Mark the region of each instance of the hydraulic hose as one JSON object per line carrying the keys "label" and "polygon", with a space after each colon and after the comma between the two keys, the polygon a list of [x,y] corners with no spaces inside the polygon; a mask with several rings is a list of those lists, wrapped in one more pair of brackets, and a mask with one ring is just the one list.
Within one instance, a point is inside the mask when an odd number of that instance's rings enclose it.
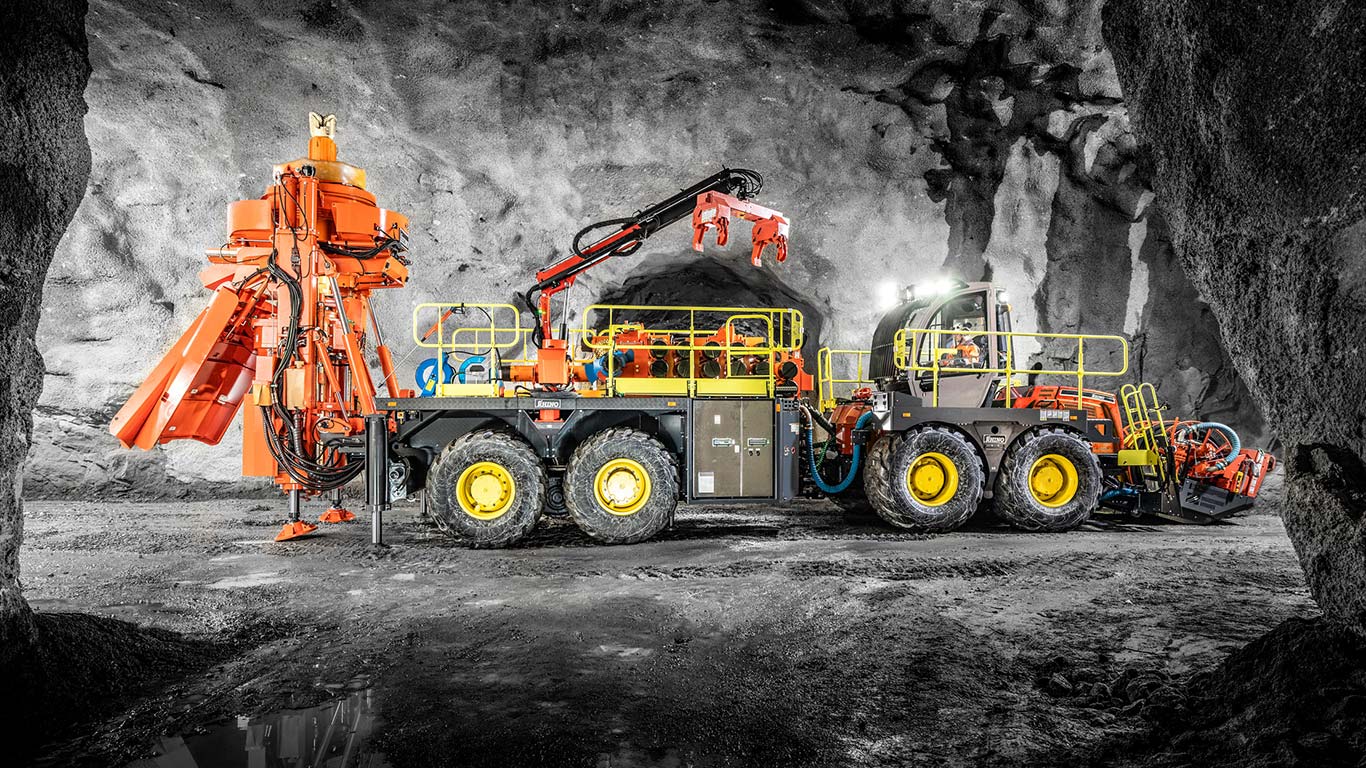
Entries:
{"label": "hydraulic hose", "polygon": [[1240,439],[1235,430],[1225,424],[1213,422],[1201,422],[1191,425],[1186,425],[1181,427],[1178,434],[1183,438],[1187,433],[1202,430],[1213,430],[1221,432],[1226,436],[1229,442],[1229,450],[1227,455],[1213,465],[1212,470],[1221,470],[1228,466],[1239,453],[1241,449]]}
{"label": "hydraulic hose", "polygon": [[[813,429],[809,421],[806,431],[809,467],[812,478],[820,490],[826,494],[833,495],[841,493],[848,489],[857,475],[861,464],[862,445],[855,445],[849,471],[841,482],[835,485],[828,484],[821,476],[816,461],[814,448]],[[865,412],[854,425],[855,430],[862,429],[867,423],[875,418],[873,412]]]}

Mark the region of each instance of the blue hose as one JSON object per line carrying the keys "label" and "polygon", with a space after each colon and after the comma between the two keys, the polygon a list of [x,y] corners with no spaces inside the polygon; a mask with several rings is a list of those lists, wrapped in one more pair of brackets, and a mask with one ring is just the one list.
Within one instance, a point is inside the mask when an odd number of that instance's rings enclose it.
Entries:
{"label": "blue hose", "polygon": [[[820,490],[829,495],[835,495],[846,491],[857,476],[861,461],[862,445],[855,445],[853,449],[852,461],[848,472],[844,479],[838,484],[833,486],[826,483],[820,475],[815,456],[813,436],[813,429],[808,421],[806,433],[806,439],[808,450],[808,457],[812,479]],[[866,423],[874,418],[874,414],[866,411],[855,424],[854,429],[862,429]]]}
{"label": "blue hose", "polygon": [[1224,433],[1229,441],[1230,447],[1229,454],[1211,468],[1214,470],[1221,470],[1228,466],[1241,451],[1241,445],[1239,437],[1236,432],[1230,427],[1221,423],[1211,422],[1201,422],[1196,424],[1184,426],[1180,429],[1183,435],[1189,431],[1212,429]]}

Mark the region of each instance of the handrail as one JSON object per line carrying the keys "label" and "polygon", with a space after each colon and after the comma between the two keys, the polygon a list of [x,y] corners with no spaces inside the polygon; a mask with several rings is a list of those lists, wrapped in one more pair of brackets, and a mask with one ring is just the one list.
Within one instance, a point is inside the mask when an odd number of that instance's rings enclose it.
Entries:
{"label": "handrail", "polygon": [[[1166,426],[1162,407],[1158,400],[1155,387],[1150,383],[1145,382],[1138,385],[1126,384],[1119,391],[1124,410],[1126,432],[1120,447],[1132,447],[1160,454],[1166,453]],[[1158,460],[1157,471],[1159,479],[1166,482],[1166,463]]]}
{"label": "handrail", "polygon": [[[413,340],[417,347],[436,350],[434,357],[439,361],[435,369],[437,392],[444,386],[455,382],[445,380],[447,368],[445,362],[449,353],[463,351],[471,353],[492,352],[500,363],[530,362],[527,348],[533,328],[521,325],[521,308],[506,303],[467,302],[428,302],[415,305],[413,312]],[[435,320],[428,323],[429,311],[435,311]]]}
{"label": "handrail", "polygon": [[[714,335],[720,329],[725,329],[740,319],[761,319],[766,321],[769,344],[765,346],[773,351],[797,351],[804,342],[804,316],[799,310],[788,308],[725,307],[705,306],[673,306],[593,304],[583,310],[584,325],[576,330],[586,339],[606,334],[606,331],[587,327],[587,319],[597,312],[607,312],[607,331],[623,323],[616,323],[613,318],[622,312],[687,313],[687,327],[672,327],[650,328],[638,323],[630,323],[631,327],[638,328],[645,333],[681,335],[686,333],[690,337]],[[718,325],[714,323],[699,325],[698,314],[719,316],[726,315],[725,321]]]}
{"label": "handrail", "polygon": [[[618,385],[618,379],[631,379],[633,393],[647,392],[651,388],[676,394],[692,394],[704,390],[709,394],[730,394],[723,380],[745,380],[730,388],[738,395],[772,394],[775,390],[777,363],[787,355],[798,353],[804,340],[804,319],[800,311],[789,308],[626,305],[593,304],[583,310],[585,321],[599,311],[608,314],[605,330],[588,327],[587,322],[566,331],[573,366],[589,365],[606,355],[614,361],[618,351],[662,351],[678,362],[686,361],[686,376],[651,377],[619,376],[619,365],[607,365],[606,394],[615,395],[626,389]],[[534,328],[521,323],[521,309],[509,303],[430,302],[417,305],[413,312],[413,340],[417,346],[435,350],[435,357],[444,361],[448,353],[493,351],[501,364],[530,365],[537,363],[537,351],[531,347]],[[648,327],[641,323],[621,320],[621,315],[633,312],[673,315],[679,320],[670,327]],[[714,352],[723,369],[715,377],[699,376],[700,352]],[[732,359],[755,356],[765,360],[753,373],[732,371]],[[446,366],[437,366],[438,385],[445,384]],[[756,327],[746,334],[738,328],[746,323]]]}
{"label": "handrail", "polygon": [[[1011,407],[1013,396],[1013,385],[1015,374],[1077,376],[1078,406],[1084,387],[1084,377],[1118,377],[1127,373],[1129,365],[1129,344],[1125,337],[1114,335],[1066,334],[1002,331],[969,331],[950,329],[902,329],[897,332],[894,341],[894,360],[898,368],[913,373],[932,373],[933,394],[932,405],[938,406],[940,373],[985,373],[1001,375],[1006,378],[1005,405]],[[1016,368],[1013,363],[1013,344],[1006,344],[1004,365],[997,368],[986,367],[941,365],[939,341],[940,336],[960,336],[1014,339],[1019,338],[1030,338],[1048,341],[1076,341],[1076,369],[1048,369]],[[1087,341],[1114,342],[1119,344],[1122,354],[1122,364],[1118,370],[1087,370],[1085,366],[1085,345]],[[913,350],[919,350],[921,339],[928,334],[935,350],[931,365],[921,365],[912,360]],[[908,332],[911,344],[906,344]]]}
{"label": "handrail", "polygon": [[[420,347],[439,349],[445,347],[476,346],[483,348],[507,349],[516,346],[531,329],[522,326],[520,320],[520,310],[514,305],[503,303],[449,302],[428,302],[419,304],[413,310],[413,340]],[[462,319],[469,317],[465,310],[482,310],[488,322],[487,326],[462,322],[452,331],[450,342],[446,340],[444,329],[447,321],[451,314],[451,310],[458,311],[463,315]],[[436,318],[425,333],[420,333],[419,328],[423,325],[420,320],[425,309],[436,309]],[[503,326],[498,323],[498,310],[506,310],[511,313],[511,326]],[[456,337],[465,332],[474,334],[474,342],[455,342]],[[479,341],[479,332],[489,332],[488,341]],[[505,341],[499,341],[500,335],[506,333],[510,337]],[[427,340],[436,337],[435,344]]]}
{"label": "handrail", "polygon": [[[680,389],[691,395],[706,392],[714,394],[728,393],[773,396],[776,384],[777,356],[798,352],[803,342],[803,317],[799,310],[785,308],[620,305],[597,304],[586,307],[582,315],[586,320],[596,312],[607,312],[606,331],[585,327],[574,330],[581,335],[585,347],[614,359],[617,352],[627,350],[671,354],[687,361],[687,375],[651,379],[654,387]],[[680,322],[668,327],[649,327],[642,323],[615,320],[622,312],[641,312],[686,314],[687,328]],[[746,321],[762,324],[763,333],[759,344],[738,343],[736,326]],[[715,351],[722,368],[715,377],[698,376],[699,352]],[[730,368],[733,357],[763,357],[765,361],[760,371],[736,373]],[[622,389],[620,381],[629,379],[638,389],[643,386],[637,378],[617,376],[618,366],[608,365],[606,385],[609,394],[619,394]],[[719,326],[711,323],[699,327],[699,316],[725,316]],[[625,334],[639,335],[643,340],[622,340]],[[724,382],[737,380],[743,383],[731,386]]]}
{"label": "handrail", "polygon": [[[839,402],[835,390],[835,385],[867,385],[873,382],[865,377],[865,361],[871,357],[870,350],[837,349],[826,347],[819,350],[817,356],[817,392],[819,407],[824,412],[833,411]],[[855,378],[835,378],[833,368],[833,359],[835,355],[854,355]]]}

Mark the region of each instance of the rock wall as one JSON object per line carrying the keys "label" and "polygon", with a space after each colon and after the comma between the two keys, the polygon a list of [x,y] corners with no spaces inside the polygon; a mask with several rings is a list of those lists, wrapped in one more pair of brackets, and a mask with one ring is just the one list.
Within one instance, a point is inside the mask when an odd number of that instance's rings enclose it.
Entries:
{"label": "rock wall", "polygon": [[[307,110],[338,113],[341,157],[365,168],[381,202],[413,217],[415,276],[409,288],[379,298],[381,317],[402,359],[414,303],[441,299],[512,301],[534,268],[557,257],[583,223],[629,212],[725,165],[758,168],[767,178],[761,201],[793,219],[792,259],[752,272],[741,243],[695,256],[684,231],[662,233],[636,257],[606,265],[578,281],[572,302],[707,297],[709,303],[800,303],[824,345],[865,346],[878,313],[872,297],[884,279],[910,284],[940,272],[1009,285],[1021,330],[1127,332],[1136,339],[1133,367],[1183,413],[1231,421],[1255,439],[1262,427],[1219,343],[1217,326],[1180,271],[1152,198],[1100,26],[1101,0],[1072,3],[960,2],[727,2],[530,4],[507,2],[153,2],[96,0],[87,19],[94,72],[87,95],[95,168],[88,194],[54,264],[40,335],[49,371],[27,489],[35,494],[195,494],[257,489],[238,480],[234,433],[219,447],[177,444],[145,454],[120,450],[104,429],[110,417],[206,299],[196,279],[205,247],[217,245],[226,201],[260,195],[272,164],[304,153]],[[405,379],[421,354],[411,353],[402,364]]]}
{"label": "rock wall", "polygon": [[[34,436],[32,411],[43,383],[43,362],[34,343],[45,276],[59,241],[81,198],[90,170],[90,152],[80,123],[86,107],[81,96],[89,73],[83,29],[84,3],[55,1],[30,3],[22,9],[8,7],[0,16],[0,137],[0,239],[5,245],[0,250],[0,410],[0,669],[15,673],[14,656],[24,652],[33,629],[21,591],[18,555],[23,532],[21,468]],[[20,691],[19,680],[6,680]]]}
{"label": "rock wall", "polygon": [[1328,617],[1366,632],[1366,391],[1360,366],[1366,322],[1366,107],[1359,95],[1366,86],[1366,6],[1341,0],[1274,1],[1252,5],[1228,0],[1115,0],[1106,11],[1106,35],[1113,48],[1138,131],[1151,155],[1156,186],[1177,252],[1201,295],[1207,299],[1238,370],[1285,447],[1287,471],[1284,516],[1314,596]]}

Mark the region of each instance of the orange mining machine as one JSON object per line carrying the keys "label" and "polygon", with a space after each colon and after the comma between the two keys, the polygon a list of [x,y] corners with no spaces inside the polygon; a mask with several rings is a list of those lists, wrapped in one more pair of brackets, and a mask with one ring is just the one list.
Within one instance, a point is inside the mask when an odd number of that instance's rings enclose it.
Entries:
{"label": "orange mining machine", "polygon": [[[1086,378],[1125,376],[1130,348],[1123,336],[1014,332],[1006,293],[990,283],[938,282],[896,294],[864,349],[820,349],[814,375],[806,369],[804,317],[795,308],[588,305],[575,328],[565,307],[556,322],[551,300],[597,264],[636,253],[653,234],[690,217],[697,250],[710,232],[724,246],[734,218],[751,223],[750,261],[758,268],[766,251],[786,258],[790,223],[780,212],[753,203],[763,181],[755,171],[726,168],[631,215],[590,224],[575,235],[568,255],[541,269],[521,305],[456,300],[416,305],[411,340],[433,356],[417,366],[417,388],[401,389],[371,305],[376,289],[403,287],[408,277],[406,217],[378,206],[360,169],[337,160],[333,118],[313,115],[307,157],[274,167],[273,182],[261,198],[229,204],[227,244],[210,250],[201,279],[213,298],[117,415],[110,429],[125,446],[145,449],[180,438],[219,443],[239,409],[244,410],[243,473],[272,479],[290,495],[289,518],[276,540],[295,539],[318,529],[300,518],[304,498],[328,494],[333,502],[320,522],[342,522],[355,517],[341,507],[340,487],[363,476],[373,542],[382,543],[381,516],[394,499],[417,497],[436,526],[474,547],[507,547],[528,535],[543,515],[566,515],[598,543],[622,544],[648,540],[672,523],[677,503],[783,503],[805,495],[870,509],[891,525],[916,531],[951,532],[985,507],[1014,527],[1035,531],[1070,531],[1102,508],[1196,522],[1214,522],[1250,505],[1275,460],[1265,452],[1242,448],[1234,431],[1220,424],[1169,420],[1150,385],[1125,385],[1117,395],[1086,388]],[[1071,363],[1041,371],[1015,350],[1047,344]],[[386,392],[378,393],[366,354],[373,352]],[[1069,385],[1036,384],[1038,377],[1059,378]],[[1098,349],[1113,366],[1093,364]]]}
{"label": "orange mining machine", "polygon": [[311,114],[307,157],[274,166],[273,183],[260,198],[229,203],[226,244],[207,250],[209,265],[199,277],[212,296],[209,303],[118,413],[109,428],[125,447],[147,448],[181,438],[217,445],[245,402],[242,466],[244,476],[271,477],[290,497],[290,516],[277,541],[312,533],[317,527],[299,517],[303,495],[331,494],[332,504],[320,522],[343,522],[355,517],[341,506],[340,489],[365,468],[355,449],[363,449],[365,433],[385,429],[386,416],[376,408],[377,391],[364,355],[369,348],[378,356],[389,398],[399,396],[392,357],[381,336],[371,302],[375,290],[402,287],[408,279],[406,216],[379,206],[367,187],[365,170],[337,160],[334,117]]}

